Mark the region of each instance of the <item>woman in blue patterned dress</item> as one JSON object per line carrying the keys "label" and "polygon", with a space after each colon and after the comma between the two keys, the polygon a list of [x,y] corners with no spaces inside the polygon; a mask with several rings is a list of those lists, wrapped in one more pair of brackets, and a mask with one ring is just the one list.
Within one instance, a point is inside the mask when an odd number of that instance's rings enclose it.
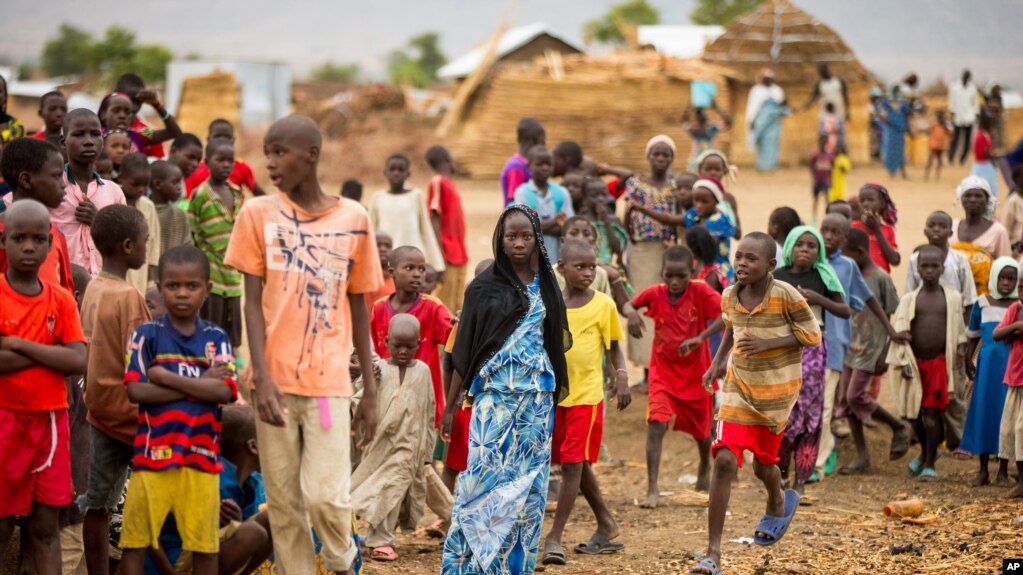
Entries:
{"label": "woman in blue patterned dress", "polygon": [[463,382],[472,403],[467,469],[458,476],[451,526],[443,548],[442,575],[533,573],[542,529],[549,475],[554,406],[567,392],[566,350],[571,346],[565,307],[542,238],[539,216],[527,206],[511,205],[502,213],[492,241],[496,261],[468,286],[453,355],[454,377]]}

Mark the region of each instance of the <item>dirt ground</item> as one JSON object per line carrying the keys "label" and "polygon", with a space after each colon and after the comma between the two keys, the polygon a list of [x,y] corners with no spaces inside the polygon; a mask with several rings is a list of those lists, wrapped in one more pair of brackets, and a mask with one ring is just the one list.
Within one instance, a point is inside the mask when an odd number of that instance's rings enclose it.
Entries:
{"label": "dirt ground", "polygon": [[[1023,556],[1023,501],[1005,502],[998,500],[1005,487],[969,488],[966,483],[976,471],[976,459],[963,462],[945,456],[937,464],[940,482],[925,484],[906,477],[905,466],[916,451],[896,463],[886,461],[890,436],[881,429],[869,431],[875,473],[864,477],[833,476],[806,489],[810,505],[801,507],[790,532],[778,546],[763,548],[732,540],[751,536],[764,508],[764,492],[750,471],[744,470],[734,491],[724,534],[724,567],[728,573],[761,575],[791,573],[809,574],[998,573],[1003,557]],[[696,503],[703,499],[679,480],[696,472],[698,457],[695,443],[687,435],[672,433],[665,439],[660,485],[662,492],[671,492],[654,511],[637,507],[645,492],[645,395],[638,395],[626,411],[608,413],[604,437],[612,455],[625,459],[621,466],[598,465],[597,473],[607,501],[622,528],[623,553],[593,557],[571,553],[572,547],[588,538],[595,526],[584,498],[579,498],[564,538],[570,564],[564,567],[548,567],[547,574],[611,573],[675,573],[688,571],[694,552],[706,549],[706,508]],[[923,182],[922,169],[910,169],[910,181],[892,181],[880,167],[857,168],[849,179],[849,189],[854,191],[867,180],[888,185],[899,208],[898,241],[906,262],[911,248],[925,242],[922,232],[927,213],[941,208],[957,217],[962,212],[953,205],[954,189],[967,168],[947,169],[940,182]],[[808,220],[811,212],[809,173],[795,169],[762,175],[749,168],[730,189],[737,193],[744,230],[765,230],[770,210],[783,205],[793,206]],[[498,185],[492,181],[461,181],[473,262],[491,255],[491,235],[500,209]],[[365,574],[438,573],[441,558],[437,540],[406,534],[400,536],[400,560],[393,564],[367,563]],[[925,526],[906,525],[884,518],[880,512],[888,501],[914,495],[926,502],[925,516],[937,517],[935,522]],[[923,543],[923,554],[890,555],[890,547]],[[839,463],[851,461],[854,451],[850,438],[839,443]],[[901,293],[905,280],[905,265],[894,269],[894,280]],[[890,404],[892,399],[885,388],[881,401]]]}
{"label": "dirt ground", "polygon": [[[775,547],[762,548],[733,540],[751,536],[764,507],[764,494],[749,469],[744,471],[733,493],[724,535],[724,567],[730,574],[818,574],[999,573],[1003,558],[1023,556],[1023,501],[1005,502],[998,499],[1005,487],[970,488],[965,484],[976,470],[976,460],[958,461],[946,456],[937,463],[940,482],[925,484],[906,477],[905,465],[917,450],[894,464],[887,461],[889,436],[880,429],[869,431],[875,473],[864,477],[831,476],[821,483],[807,487],[806,506],[801,507],[786,538]],[[662,506],[652,511],[636,506],[645,493],[645,396],[640,394],[626,411],[607,414],[605,439],[612,455],[625,460],[620,466],[597,465],[597,472],[606,499],[621,527],[625,550],[617,554],[594,557],[570,553],[572,548],[589,537],[595,525],[583,498],[579,498],[564,538],[570,564],[546,569],[551,574],[616,573],[685,573],[694,562],[693,554],[706,548],[706,508],[699,503],[706,500],[680,479],[695,472],[698,459],[695,443],[688,437],[674,432],[666,438],[661,472]],[[921,169],[910,169],[910,181],[893,181],[878,167],[856,168],[849,181],[850,191],[869,180],[888,185],[899,207],[898,241],[905,259],[913,247],[923,242],[924,219],[931,210],[943,209],[957,216],[953,191],[966,168],[948,169],[940,182],[923,182]],[[738,197],[744,230],[765,230],[769,212],[779,205],[793,206],[809,220],[810,178],[805,169],[793,169],[765,175],[746,169],[731,189]],[[491,234],[501,207],[497,181],[460,181],[469,229],[469,251],[474,262],[490,256]],[[440,564],[440,543],[417,534],[401,534],[400,559],[392,564],[367,562],[363,572],[369,575],[438,573]],[[926,503],[925,515],[935,519],[929,525],[906,525],[880,515],[887,501],[916,495]],[[890,554],[892,546],[923,545],[921,554]],[[852,458],[851,439],[839,443],[840,464]],[[894,270],[894,281],[901,290],[905,280],[904,265]],[[382,180],[366,182],[367,192],[384,187]],[[428,175],[420,170],[412,182],[422,187]],[[246,155],[261,174],[261,160],[255,153]],[[331,191],[339,188],[339,182],[324,182]],[[892,403],[886,388],[881,401]]]}

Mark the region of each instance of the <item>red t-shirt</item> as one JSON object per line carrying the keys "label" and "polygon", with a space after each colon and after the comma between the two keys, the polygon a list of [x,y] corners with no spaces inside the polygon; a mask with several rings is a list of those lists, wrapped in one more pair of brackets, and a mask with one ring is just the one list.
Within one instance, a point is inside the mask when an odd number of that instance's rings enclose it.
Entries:
{"label": "red t-shirt", "polygon": [[45,129],[43,130],[35,133],[28,137],[35,139],[44,140],[46,140],[46,133]]}
{"label": "red t-shirt", "polygon": [[978,130],[975,139],[973,149],[974,160],[978,162],[983,162],[990,161],[993,149],[993,144],[990,134],[984,130]]}
{"label": "red t-shirt", "polygon": [[[255,190],[255,181],[254,174],[250,166],[242,160],[236,160],[231,174],[228,179],[229,182],[241,187],[246,187],[250,192]],[[186,192],[185,197],[190,198],[193,190],[199,186],[209,178],[209,170],[204,161],[201,161],[197,168],[185,181]]]}
{"label": "red t-shirt", "polygon": [[[1004,378],[1005,385],[1016,387],[1023,387],[1023,337],[1017,336],[1009,342],[1010,350]],[[1021,303],[1017,301],[1010,306],[1005,316],[998,326],[1000,329],[1018,321],[1021,307]]]}
{"label": "red t-shirt", "polygon": [[[884,254],[877,238],[862,221],[855,221],[851,224],[853,228],[860,229],[868,234],[870,243],[869,246],[871,256],[876,265],[887,272],[891,272],[891,267]],[[895,228],[888,224],[882,222],[881,227],[882,234],[887,240],[892,249],[898,252],[898,247],[896,241]]]}
{"label": "red t-shirt", "polygon": [[672,396],[682,400],[702,399],[707,395],[702,386],[702,377],[712,362],[707,341],[687,356],[679,356],[679,346],[686,340],[695,337],[705,330],[709,323],[721,316],[721,296],[704,281],[689,281],[688,287],[675,303],[671,302],[667,285],[660,284],[649,287],[634,296],[632,303],[635,308],[646,308],[645,316],[654,319],[655,328],[648,380],[652,391],[656,388],[669,391]]}
{"label": "red t-shirt", "polygon": [[[67,289],[69,294],[73,295],[75,291],[68,248],[64,236],[55,225],[51,223],[52,245],[38,273],[41,280],[55,284]],[[0,246],[0,274],[5,273],[8,267],[7,251]],[[0,233],[4,230],[3,220],[0,218]]]}
{"label": "red t-shirt", "polygon": [[[76,302],[71,294],[53,283],[43,280],[41,292],[33,297],[19,293],[10,286],[5,275],[0,274],[0,336],[15,336],[29,341],[51,346],[86,341],[82,329]],[[48,411],[68,408],[65,374],[39,365],[35,365],[21,371],[0,375],[0,408],[19,411]]]}
{"label": "red t-shirt", "polygon": [[[162,143],[146,144],[142,152],[147,156],[160,159],[165,157],[164,147]],[[130,129],[133,131],[141,133],[143,129],[150,128],[147,124],[137,117],[136,117]]]}
{"label": "red t-shirt", "polygon": [[427,203],[430,213],[437,213],[440,217],[440,237],[438,238],[445,263],[456,266],[466,265],[468,261],[467,249],[465,243],[465,219],[460,196],[453,182],[440,175],[434,175],[428,184]]}
{"label": "red t-shirt", "polygon": [[[441,375],[440,354],[439,346],[445,346],[452,329],[451,315],[441,301],[429,295],[420,295],[418,300],[405,312],[417,318],[420,322],[421,336],[420,347],[416,355],[416,359],[424,362],[430,369],[436,401],[436,412],[435,427],[439,427],[444,410],[445,392]],[[371,333],[375,349],[381,358],[386,359],[390,356],[386,341],[390,320],[396,314],[389,298],[375,302],[371,315]]]}
{"label": "red t-shirt", "polygon": [[625,185],[620,185],[620,181],[618,178],[614,178],[606,182],[606,187],[609,194],[616,200],[620,198],[624,194],[625,190]]}

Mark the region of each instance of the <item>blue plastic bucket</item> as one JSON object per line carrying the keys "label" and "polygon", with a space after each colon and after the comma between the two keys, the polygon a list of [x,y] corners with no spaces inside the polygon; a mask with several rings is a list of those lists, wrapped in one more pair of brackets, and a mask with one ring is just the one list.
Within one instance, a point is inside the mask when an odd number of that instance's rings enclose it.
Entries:
{"label": "blue plastic bucket", "polygon": [[711,108],[716,94],[716,86],[713,82],[707,81],[693,81],[690,83],[691,93],[691,105],[696,108]]}

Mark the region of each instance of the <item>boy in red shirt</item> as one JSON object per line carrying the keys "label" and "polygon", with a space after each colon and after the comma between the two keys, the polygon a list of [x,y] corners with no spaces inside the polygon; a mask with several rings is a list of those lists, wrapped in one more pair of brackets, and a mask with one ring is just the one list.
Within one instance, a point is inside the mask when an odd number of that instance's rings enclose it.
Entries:
{"label": "boy in red shirt", "polygon": [[[256,180],[252,169],[249,165],[240,159],[236,159],[228,181],[244,189],[248,189],[255,196],[261,196],[265,193]],[[233,126],[230,122],[221,118],[212,121],[209,126],[206,146],[207,148],[216,143],[224,142],[234,146],[235,139]],[[190,198],[194,189],[200,185],[209,178],[210,172],[205,161],[201,161],[195,170],[187,178],[185,183],[186,191],[185,198]]]}
{"label": "boy in red shirt", "polygon": [[425,256],[419,249],[409,246],[401,246],[391,252],[389,266],[395,285],[395,293],[374,303],[370,318],[371,334],[375,349],[382,359],[388,359],[390,354],[386,341],[390,321],[393,316],[402,313],[410,314],[420,321],[422,342],[415,357],[429,367],[437,405],[434,426],[439,427],[444,411],[444,394],[440,365],[440,346],[445,345],[452,329],[451,314],[438,298],[420,293],[426,268]]}
{"label": "boy in red shirt", "polygon": [[[36,200],[49,209],[59,207],[64,197],[63,175],[64,171],[64,161],[59,149],[47,141],[20,137],[6,145],[0,158],[0,175],[12,188],[12,193],[2,198],[8,208],[15,202],[23,200]],[[51,234],[50,247],[38,273],[41,279],[64,287],[71,294],[75,292],[67,243],[62,233],[51,223]],[[7,252],[0,245],[0,273],[7,271],[8,261]],[[0,232],[4,231],[4,220],[0,215]]]}
{"label": "boy in red shirt", "polygon": [[0,390],[0,462],[0,494],[0,547],[5,547],[11,537],[17,516],[28,516],[28,529],[24,531],[31,539],[36,568],[41,575],[58,575],[61,571],[58,516],[60,508],[72,503],[72,489],[66,375],[85,372],[86,348],[74,298],[71,293],[40,277],[39,272],[50,246],[51,226],[46,206],[34,201],[20,201],[5,213],[6,228],[0,236],[9,259],[9,267],[0,278]]}
{"label": "boy in red shirt", "polygon": [[440,280],[440,290],[437,296],[449,310],[461,310],[465,285],[468,256],[465,240],[465,221],[460,194],[451,179],[454,172],[455,164],[450,152],[442,146],[433,146],[426,151],[426,160],[435,173],[428,184],[427,197],[427,204],[435,234],[438,239],[446,268]]}
{"label": "boy in red shirt", "polygon": [[636,337],[642,337],[643,323],[637,310],[647,308],[645,315],[655,321],[655,330],[649,376],[648,430],[647,445],[648,495],[641,507],[652,508],[657,507],[659,496],[658,478],[663,439],[671,418],[675,417],[674,430],[688,432],[699,444],[700,461],[696,490],[705,492],[709,486],[711,432],[713,412],[713,396],[702,389],[702,378],[711,361],[706,338],[724,329],[720,319],[721,295],[703,281],[691,281],[694,265],[693,253],[684,246],[672,246],[663,254],[661,275],[664,283],[647,288],[635,296],[625,310],[629,320],[629,331]]}

